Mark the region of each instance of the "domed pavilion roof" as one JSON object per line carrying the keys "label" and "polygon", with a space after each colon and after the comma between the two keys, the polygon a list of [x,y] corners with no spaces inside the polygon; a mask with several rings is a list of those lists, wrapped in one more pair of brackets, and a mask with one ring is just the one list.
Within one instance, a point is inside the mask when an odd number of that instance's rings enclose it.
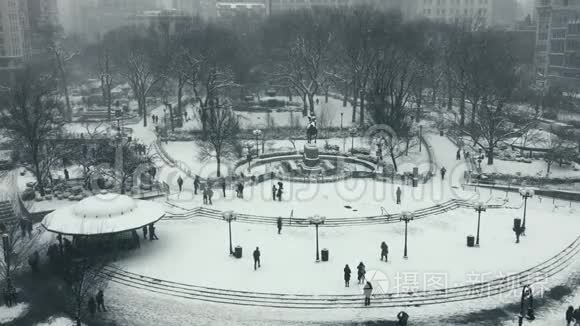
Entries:
{"label": "domed pavilion roof", "polygon": [[65,235],[83,235],[87,236],[92,235],[111,234],[138,229],[146,225],[156,222],[162,218],[165,214],[162,204],[156,202],[134,199],[128,196],[114,193],[104,193],[86,198],[75,204],[55,210],[44,217],[42,224],[48,231]]}

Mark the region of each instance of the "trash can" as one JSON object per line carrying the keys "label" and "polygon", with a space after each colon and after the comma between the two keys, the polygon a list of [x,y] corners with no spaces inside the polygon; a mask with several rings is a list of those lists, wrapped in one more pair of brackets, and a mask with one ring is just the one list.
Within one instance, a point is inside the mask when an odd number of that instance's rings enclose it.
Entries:
{"label": "trash can", "polygon": [[321,250],[321,260],[325,262],[329,260],[329,250],[325,248]]}
{"label": "trash can", "polygon": [[242,258],[242,247],[240,246],[236,246],[234,252],[234,257],[239,258],[237,259]]}
{"label": "trash can", "polygon": [[418,185],[418,180],[416,177],[412,179],[412,185],[413,187],[417,187]]}
{"label": "trash can", "polygon": [[439,134],[440,132],[440,136],[444,136],[444,131],[442,130],[440,130]]}
{"label": "trash can", "polygon": [[475,237],[473,235],[469,235],[468,237],[467,235],[467,246],[470,247],[474,247],[475,241]]}

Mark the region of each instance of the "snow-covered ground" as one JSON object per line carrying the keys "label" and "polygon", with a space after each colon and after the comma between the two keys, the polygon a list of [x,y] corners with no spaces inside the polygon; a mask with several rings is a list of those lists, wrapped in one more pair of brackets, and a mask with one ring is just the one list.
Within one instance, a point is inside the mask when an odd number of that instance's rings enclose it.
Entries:
{"label": "snow-covered ground", "polygon": [[0,305],[0,325],[4,325],[17,319],[23,316],[28,312],[29,306],[27,303],[18,303],[17,305],[10,307],[5,306],[7,305]]}
{"label": "snow-covered ground", "polygon": [[[349,264],[353,268],[361,261],[365,262],[368,271],[377,270],[388,276],[388,288],[382,284],[384,291],[410,291],[395,287],[399,285],[415,289],[429,289],[428,276],[443,274],[448,286],[461,285],[489,280],[527,269],[553,256],[577,238],[580,224],[576,211],[565,208],[554,211],[551,201],[528,201],[527,232],[521,243],[516,245],[512,229],[514,217],[521,217],[522,209],[491,209],[482,214],[481,233],[481,247],[476,249],[465,247],[466,235],[476,233],[477,215],[470,209],[461,209],[409,223],[409,260],[402,260],[404,224],[332,228],[320,228],[321,247],[330,249],[331,262],[318,264],[313,263],[315,247],[314,228],[285,228],[281,236],[277,234],[274,226],[250,225],[233,222],[233,243],[244,248],[244,259],[237,260],[228,256],[228,237],[227,224],[220,221],[197,219],[185,221],[167,221],[158,224],[158,234],[161,240],[146,244],[136,254],[120,263],[127,270],[161,279],[205,286],[263,292],[327,294],[346,294],[359,293],[356,287],[344,288],[341,281],[343,264]],[[262,251],[262,268],[257,272],[253,271],[251,253],[257,245]],[[389,263],[380,262],[380,244],[383,240],[389,244],[391,256]],[[521,206],[521,199],[514,199],[512,205]],[[266,214],[267,210],[260,204],[257,210]],[[543,242],[548,234],[559,235]],[[397,280],[397,276],[414,278]],[[320,211],[311,210],[312,215]]]}
{"label": "snow-covered ground", "polygon": [[[59,317],[53,316],[49,318],[44,322],[38,323],[34,325],[36,326],[76,326],[76,322],[67,317]],[[82,324],[83,326],[86,324]]]}
{"label": "snow-covered ground", "polygon": [[[532,176],[545,177],[547,174],[547,162],[543,160],[534,160],[530,163],[511,161],[507,161],[498,159],[494,159],[494,164],[490,165],[484,164],[487,162],[482,162],[482,168],[485,173],[495,173],[510,174],[514,175],[519,174],[523,176]],[[558,178],[580,178],[580,165],[574,163],[570,165],[560,167],[557,162],[551,165],[549,177]]]}

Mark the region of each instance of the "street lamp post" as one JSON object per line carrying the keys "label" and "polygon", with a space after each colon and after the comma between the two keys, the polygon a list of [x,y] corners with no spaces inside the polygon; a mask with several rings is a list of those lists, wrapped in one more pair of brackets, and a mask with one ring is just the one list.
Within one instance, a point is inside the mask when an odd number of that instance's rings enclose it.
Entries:
{"label": "street lamp post", "polygon": [[404,254],[403,258],[406,259],[408,258],[407,251],[408,225],[409,221],[413,220],[414,218],[414,214],[410,212],[406,211],[403,211],[401,214],[400,220],[405,222],[405,235],[404,250]]}
{"label": "street lamp post", "polygon": [[122,128],[121,124],[122,112],[119,101],[117,100],[115,103],[116,110],[115,111],[115,116],[117,120],[117,123],[118,135],[120,139],[122,136]]}
{"label": "street lamp post", "polygon": [[11,252],[10,239],[8,234],[4,233],[3,235],[2,233],[2,242],[4,255],[4,259],[6,268],[6,284],[8,289],[11,288],[11,282],[10,271],[11,267],[10,264],[11,264],[10,260]]}
{"label": "street lamp post", "polygon": [[477,230],[476,237],[476,246],[479,247],[480,231],[480,224],[481,212],[485,212],[486,210],[486,205],[482,202],[480,201],[474,205],[475,210],[478,214]]}
{"label": "street lamp post", "polygon": [[351,152],[353,151],[354,147],[354,138],[357,133],[358,129],[355,127],[351,127],[349,130],[351,137]]}
{"label": "street lamp post", "polygon": [[324,224],[326,218],[322,216],[318,215],[314,215],[314,216],[309,217],[309,220],[310,224],[314,224],[316,228],[316,262],[320,262],[319,249],[319,240],[318,229],[320,224]]}
{"label": "street lamp post", "polygon": [[341,112],[341,119],[340,128],[342,131],[343,127],[343,118],[344,114],[345,113]]}
{"label": "street lamp post", "polygon": [[237,217],[233,211],[227,211],[223,213],[223,219],[228,222],[229,230],[229,247],[230,255],[233,255],[234,251],[233,253],[232,237],[231,224],[232,221],[236,220]]}
{"label": "street lamp post", "polygon": [[262,131],[259,129],[255,129],[253,132],[254,135],[256,139],[256,152],[257,150],[256,156],[260,155],[259,154],[259,139],[262,135]]}
{"label": "street lamp post", "polygon": [[423,151],[422,150],[422,132],[423,126],[421,125],[419,125],[419,152]]}
{"label": "street lamp post", "polygon": [[523,235],[525,235],[526,225],[526,220],[527,202],[528,198],[532,198],[534,194],[534,190],[529,188],[520,188],[519,191],[520,195],[524,198],[524,208],[522,226],[523,231]]}

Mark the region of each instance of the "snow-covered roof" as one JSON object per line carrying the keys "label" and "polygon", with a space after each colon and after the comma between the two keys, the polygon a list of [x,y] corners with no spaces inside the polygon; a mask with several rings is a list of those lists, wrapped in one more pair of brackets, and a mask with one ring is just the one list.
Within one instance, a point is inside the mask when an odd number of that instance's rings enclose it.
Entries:
{"label": "snow-covered roof", "polygon": [[161,204],[154,202],[134,199],[128,196],[114,193],[105,193],[89,197],[73,205],[61,208],[54,211],[49,214],[43,219],[42,224],[48,231],[62,234],[73,235],[93,235],[117,233],[137,229],[161,219],[165,213]]}

